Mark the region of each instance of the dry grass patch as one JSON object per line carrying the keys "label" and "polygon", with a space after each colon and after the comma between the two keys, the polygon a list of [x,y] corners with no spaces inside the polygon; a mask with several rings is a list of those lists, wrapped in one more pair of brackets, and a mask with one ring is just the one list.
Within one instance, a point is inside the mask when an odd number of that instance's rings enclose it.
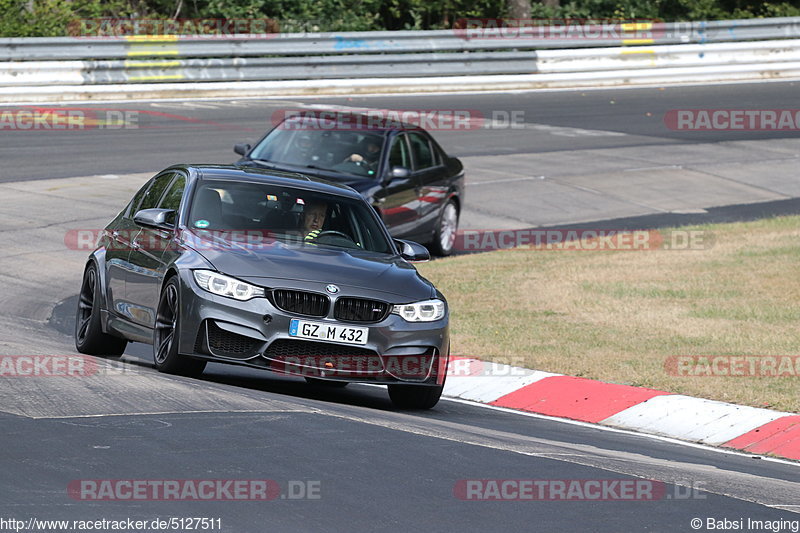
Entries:
{"label": "dry grass patch", "polygon": [[692,227],[713,234],[714,244],[709,249],[688,251],[503,251],[441,259],[418,267],[421,273],[439,286],[451,305],[452,353],[560,373],[659,389],[735,403],[800,412],[800,378],[684,377],[668,375],[663,363],[673,355],[800,355],[800,275],[800,217],[780,217],[753,222]]}

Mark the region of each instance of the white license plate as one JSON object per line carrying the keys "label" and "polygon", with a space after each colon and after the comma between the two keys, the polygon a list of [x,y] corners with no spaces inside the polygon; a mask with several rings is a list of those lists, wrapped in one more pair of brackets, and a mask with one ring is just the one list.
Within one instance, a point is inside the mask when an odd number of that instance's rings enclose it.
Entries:
{"label": "white license plate", "polygon": [[292,319],[290,323],[289,335],[295,337],[319,340],[326,340],[340,343],[362,345],[366,345],[368,336],[369,329],[362,327],[355,327],[321,323],[296,319]]}

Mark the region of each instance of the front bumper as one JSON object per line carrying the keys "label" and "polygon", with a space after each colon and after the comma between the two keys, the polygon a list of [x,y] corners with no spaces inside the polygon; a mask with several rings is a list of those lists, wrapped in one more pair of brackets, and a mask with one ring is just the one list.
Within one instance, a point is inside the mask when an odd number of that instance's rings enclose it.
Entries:
{"label": "front bumper", "polygon": [[[289,313],[277,307],[267,298],[255,298],[244,302],[212,294],[197,286],[190,271],[181,271],[181,304],[179,350],[181,354],[216,362],[242,365],[290,375],[355,382],[441,385],[444,381],[449,353],[449,335],[448,316],[435,322],[411,323],[392,313],[377,323],[347,322],[334,319],[332,315],[336,297],[375,297],[362,289],[342,287],[340,293],[332,297],[328,317],[310,317]],[[292,318],[331,324],[369,328],[367,345],[338,344],[326,341],[299,339],[288,334]],[[325,283],[299,282],[282,288],[325,293]]]}

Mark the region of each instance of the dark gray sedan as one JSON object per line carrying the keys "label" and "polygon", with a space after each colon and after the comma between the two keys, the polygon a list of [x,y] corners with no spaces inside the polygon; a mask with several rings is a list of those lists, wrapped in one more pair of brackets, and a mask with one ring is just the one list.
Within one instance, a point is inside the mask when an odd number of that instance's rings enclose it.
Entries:
{"label": "dark gray sedan", "polygon": [[225,166],[171,166],[147,182],[105,230],[85,268],[77,313],[75,337],[78,351],[95,355],[120,355],[128,342],[152,343],[155,366],[162,372],[199,375],[208,361],[236,364],[304,377],[315,385],[342,386],[350,382],[387,383],[392,403],[401,408],[430,408],[438,402],[443,387],[449,355],[448,307],[444,296],[409,263],[429,259],[428,251],[417,243],[392,239],[372,207],[350,187],[298,174]]}

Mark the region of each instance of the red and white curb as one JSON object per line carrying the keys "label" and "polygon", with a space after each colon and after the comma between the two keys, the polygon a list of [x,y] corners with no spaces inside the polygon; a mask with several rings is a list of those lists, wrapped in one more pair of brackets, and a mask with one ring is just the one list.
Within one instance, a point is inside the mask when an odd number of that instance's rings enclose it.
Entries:
{"label": "red and white curb", "polygon": [[697,398],[651,389],[603,382],[470,359],[456,357],[451,360],[443,396],[484,403],[495,406],[598,424],[711,445],[737,449],[753,453],[800,460],[800,415]]}

